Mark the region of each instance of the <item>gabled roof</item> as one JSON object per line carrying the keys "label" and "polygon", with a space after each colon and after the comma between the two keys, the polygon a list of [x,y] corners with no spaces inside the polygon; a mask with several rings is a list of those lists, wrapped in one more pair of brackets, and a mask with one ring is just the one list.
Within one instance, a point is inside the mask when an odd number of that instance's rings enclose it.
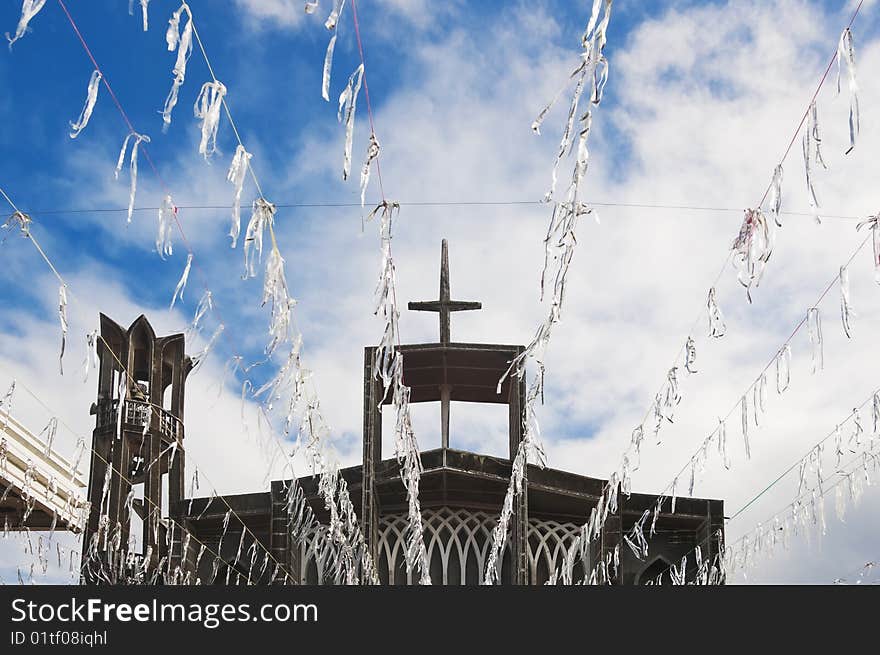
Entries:
{"label": "gabled roof", "polygon": [[[68,529],[79,533],[84,525],[85,514],[82,510],[83,499],[81,490],[86,486],[78,471],[71,476],[71,463],[55,451],[49,449],[45,443],[13,417],[0,410],[0,439],[6,439],[7,460],[0,468],[0,481],[4,489],[9,488],[6,498],[0,505],[0,511],[8,520],[10,530],[15,530],[20,525],[26,503],[26,497],[29,493],[34,499],[34,508],[27,521],[27,527],[33,530],[48,529],[52,526],[53,518],[57,516],[56,529]],[[33,480],[28,484],[28,468],[33,465]]]}

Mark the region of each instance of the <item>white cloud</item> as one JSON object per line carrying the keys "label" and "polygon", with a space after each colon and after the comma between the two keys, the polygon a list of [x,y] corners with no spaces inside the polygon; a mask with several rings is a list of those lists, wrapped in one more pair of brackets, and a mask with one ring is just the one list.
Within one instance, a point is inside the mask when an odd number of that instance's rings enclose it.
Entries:
{"label": "white cloud", "polygon": [[237,6],[251,18],[256,25],[263,27],[288,28],[297,28],[302,24],[305,17],[304,6],[305,0],[235,0]]}
{"label": "white cloud", "polygon": [[[461,1],[438,3],[432,3],[427,0],[380,0],[365,7],[357,6],[359,20],[368,19],[381,36],[388,37],[394,33],[396,24],[403,20],[408,25],[420,30],[430,28],[439,16],[448,15],[462,5]],[[252,26],[260,28],[270,27],[289,29],[297,29],[307,23],[316,26],[323,23],[334,7],[334,0],[321,0],[315,12],[310,16],[305,13],[305,0],[235,0],[237,6],[252,22]],[[347,21],[351,19],[351,4],[346,3],[342,11],[342,20]]]}

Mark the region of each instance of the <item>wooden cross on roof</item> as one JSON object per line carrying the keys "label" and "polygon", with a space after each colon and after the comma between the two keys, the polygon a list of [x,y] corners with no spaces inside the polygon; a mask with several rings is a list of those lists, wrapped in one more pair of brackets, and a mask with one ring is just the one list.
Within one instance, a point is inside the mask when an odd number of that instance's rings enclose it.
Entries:
{"label": "wooden cross on roof", "polygon": [[483,307],[480,302],[451,300],[448,255],[448,245],[447,240],[443,238],[441,249],[440,287],[439,300],[411,302],[407,303],[409,310],[438,312],[440,327],[440,344],[447,344],[451,343],[451,323],[450,316],[451,312],[474,310],[479,310]]}
{"label": "wooden cross on roof", "polygon": [[[481,302],[451,300],[448,258],[448,245],[447,240],[443,238],[441,248],[440,287],[439,300],[433,301],[409,302],[408,309],[416,311],[430,311],[439,313],[440,333],[440,344],[445,345],[451,344],[450,314],[457,311],[478,310],[482,308]],[[445,383],[440,386],[441,414],[441,444],[444,451],[449,448],[449,436],[451,393],[451,388],[449,384]]]}

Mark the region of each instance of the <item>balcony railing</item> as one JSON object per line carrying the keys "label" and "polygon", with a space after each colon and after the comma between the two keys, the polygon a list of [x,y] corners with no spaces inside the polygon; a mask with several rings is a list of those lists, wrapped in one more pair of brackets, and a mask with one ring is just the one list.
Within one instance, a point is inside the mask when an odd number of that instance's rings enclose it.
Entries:
{"label": "balcony railing", "polygon": [[[124,404],[123,422],[126,427],[143,430],[145,424],[149,422],[153,412],[157,412],[159,433],[170,440],[179,440],[183,437],[182,422],[165,409],[146,402],[134,400],[126,400]],[[99,402],[97,410],[97,427],[102,428],[115,425],[117,420],[118,400]]]}

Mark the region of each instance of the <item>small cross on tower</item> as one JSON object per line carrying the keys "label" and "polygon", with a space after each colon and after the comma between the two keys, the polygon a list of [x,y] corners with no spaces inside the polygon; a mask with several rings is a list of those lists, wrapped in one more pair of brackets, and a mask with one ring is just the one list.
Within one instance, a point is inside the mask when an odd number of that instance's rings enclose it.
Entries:
{"label": "small cross on tower", "polygon": [[[448,258],[448,245],[447,240],[443,238],[441,250],[440,285],[439,300],[433,301],[409,302],[408,306],[409,310],[438,312],[440,327],[440,343],[445,346],[451,344],[450,313],[458,311],[478,310],[482,308],[481,302],[451,300]],[[451,386],[445,382],[445,368],[444,371],[444,383],[440,386],[441,408],[441,432],[442,448],[447,449],[449,445],[449,421],[451,398]]]}
{"label": "small cross on tower", "polygon": [[439,300],[431,301],[408,302],[408,310],[438,312],[440,325],[440,343],[446,345],[451,342],[450,325],[450,313],[459,311],[478,310],[482,308],[481,302],[451,300],[448,258],[448,246],[447,239],[442,239]]}

